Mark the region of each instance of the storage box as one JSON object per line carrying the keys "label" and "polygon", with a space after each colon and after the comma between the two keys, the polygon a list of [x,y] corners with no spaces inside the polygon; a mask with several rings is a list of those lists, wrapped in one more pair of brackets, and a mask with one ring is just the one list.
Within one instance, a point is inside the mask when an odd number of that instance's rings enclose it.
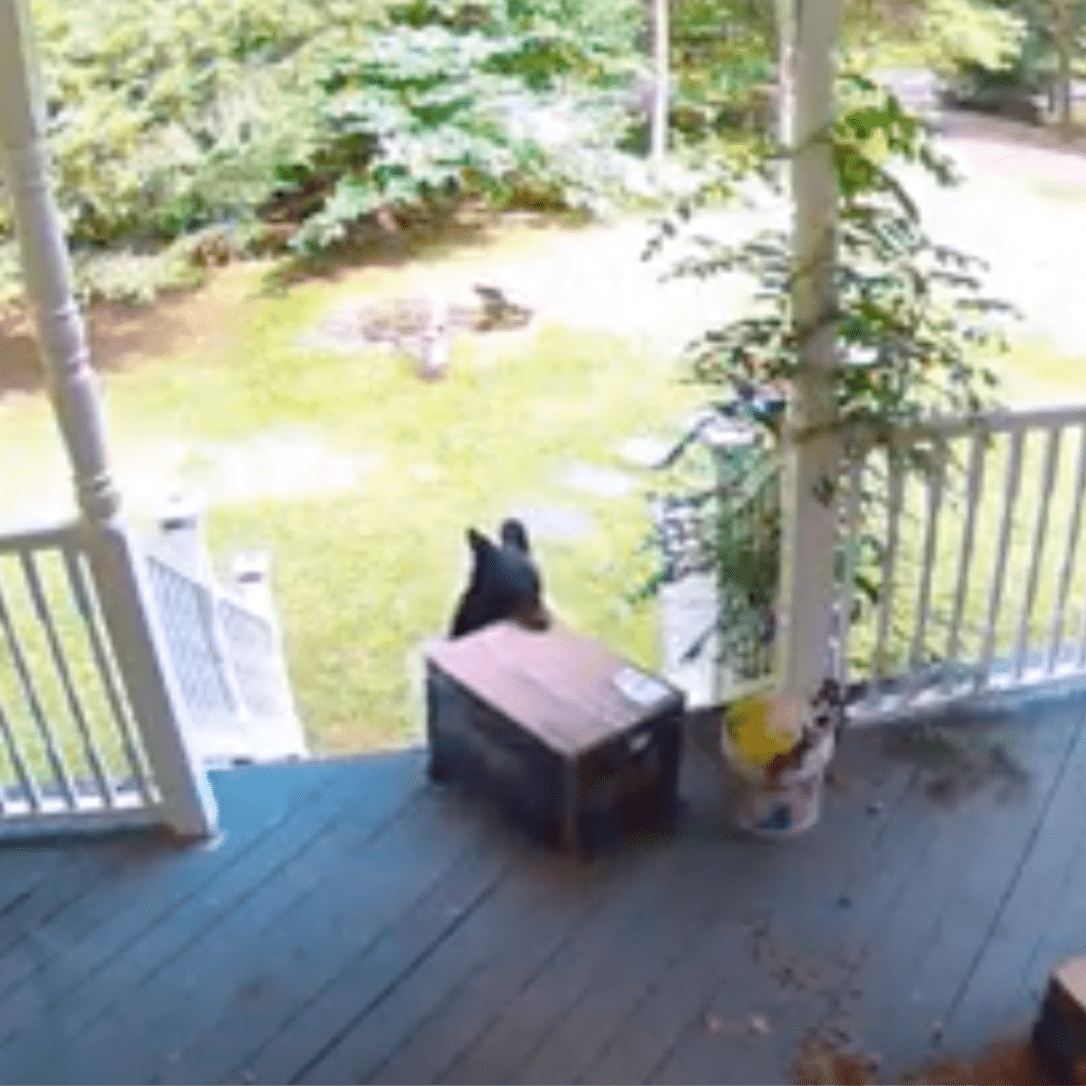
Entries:
{"label": "storage box", "polygon": [[468,636],[431,646],[427,653],[427,710],[431,776],[437,780],[456,780],[497,800],[517,821],[539,837],[575,850],[594,847],[627,832],[666,823],[675,812],[682,739],[683,694],[662,680],[650,676],[598,643],[558,625],[540,633],[502,622]]}
{"label": "storage box", "polygon": [[1063,963],[1052,972],[1033,1035],[1034,1044],[1039,1054],[1063,1083],[1086,1084],[1086,957],[1080,957]]}

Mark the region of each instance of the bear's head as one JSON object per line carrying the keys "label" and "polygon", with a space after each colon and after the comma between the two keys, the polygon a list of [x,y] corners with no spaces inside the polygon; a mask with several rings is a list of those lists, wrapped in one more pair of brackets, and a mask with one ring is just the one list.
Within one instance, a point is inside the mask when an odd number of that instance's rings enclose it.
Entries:
{"label": "bear's head", "polygon": [[467,537],[472,553],[472,571],[467,588],[463,594],[453,620],[450,636],[455,638],[471,633],[495,622],[511,619],[530,629],[541,630],[549,626],[550,618],[542,601],[543,591],[542,580],[531,554],[526,527],[518,519],[507,519],[500,527],[500,542],[496,543],[474,528],[468,528]]}

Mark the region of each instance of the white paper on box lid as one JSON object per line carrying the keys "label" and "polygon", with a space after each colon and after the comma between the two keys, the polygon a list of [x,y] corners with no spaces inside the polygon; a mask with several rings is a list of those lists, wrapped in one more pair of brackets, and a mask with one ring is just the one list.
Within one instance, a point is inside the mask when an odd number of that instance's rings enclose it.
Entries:
{"label": "white paper on box lid", "polygon": [[663,682],[632,667],[625,667],[616,674],[612,681],[614,686],[626,697],[634,703],[644,706],[652,705],[666,697],[670,692],[670,688]]}

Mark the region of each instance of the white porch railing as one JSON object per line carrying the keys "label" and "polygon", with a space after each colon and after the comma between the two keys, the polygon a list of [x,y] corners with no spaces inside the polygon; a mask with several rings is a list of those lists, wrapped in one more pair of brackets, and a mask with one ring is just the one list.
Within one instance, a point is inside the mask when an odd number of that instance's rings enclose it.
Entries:
{"label": "white porch railing", "polygon": [[162,794],[115,656],[88,560],[85,531],[75,523],[0,537],[0,647],[0,836],[28,829],[39,833],[74,828],[108,828],[162,820]]}
{"label": "white porch railing", "polygon": [[[842,506],[843,582],[836,609],[839,625],[838,659],[841,678],[861,695],[850,710],[853,719],[872,721],[968,698],[1086,677],[1086,566],[1080,561],[1084,487],[1086,483],[1086,405],[994,412],[973,419],[937,417],[897,435],[896,448],[921,453],[927,462],[921,477],[908,472],[884,453],[856,457],[848,467]],[[880,599],[862,615],[845,607],[866,567],[883,584]],[[862,524],[860,493],[866,488],[886,495],[878,516]]]}
{"label": "white porch railing", "polygon": [[[895,448],[923,458],[923,470],[907,470],[884,450],[858,453],[846,462],[840,493],[835,629],[825,652],[825,663],[850,693],[849,718],[856,723],[875,722],[1005,693],[1086,681],[1086,548],[1082,523],[1086,508],[1086,404],[995,412],[971,418],[935,417],[896,435]],[[697,534],[713,527],[690,510],[684,542],[670,547],[686,563],[681,575],[661,593],[667,673],[687,691],[693,705],[721,704],[772,681],[769,653],[721,660],[717,635],[699,641],[721,609],[721,589],[698,559]],[[864,582],[881,587],[878,596],[859,606]],[[673,510],[671,531],[684,522]]]}
{"label": "white porch railing", "polygon": [[207,763],[303,756],[306,745],[293,703],[270,595],[259,568],[245,567],[232,588],[180,567],[162,548],[142,546],[126,531],[75,522],[0,536],[0,837],[165,824],[185,833],[206,833],[214,826],[214,804],[204,770]]}
{"label": "white porch railing", "polygon": [[250,564],[236,571],[234,586],[222,585],[209,568],[197,525],[192,525],[194,550],[187,562],[178,548],[150,547],[145,558],[171,661],[188,713],[193,749],[203,765],[300,757],[307,753],[304,735],[293,701],[282,643],[263,570]]}
{"label": "white porch railing", "polygon": [[[271,714],[290,723],[300,743],[271,608],[252,601],[258,584],[232,595],[218,589],[210,570],[174,569],[137,540],[125,522],[109,464],[105,419],[92,368],[86,329],[75,300],[72,271],[61,220],[49,182],[44,134],[46,119],[40,77],[32,63],[26,0],[0,0],[0,175],[10,202],[26,289],[56,419],[70,461],[80,518],[77,523],[0,538],[0,712],[0,835],[161,823],[188,837],[214,835],[218,811],[204,769],[210,720],[221,703],[223,720],[264,720]],[[278,668],[278,685],[268,676]]]}

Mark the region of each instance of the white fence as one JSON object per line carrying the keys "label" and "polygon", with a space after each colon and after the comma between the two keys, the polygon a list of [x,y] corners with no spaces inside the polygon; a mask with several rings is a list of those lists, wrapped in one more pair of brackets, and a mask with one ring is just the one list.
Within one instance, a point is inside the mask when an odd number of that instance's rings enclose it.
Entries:
{"label": "white fence", "polygon": [[149,574],[173,668],[188,712],[190,742],[204,765],[305,756],[306,748],[303,732],[293,703],[281,641],[273,612],[244,596],[242,586],[226,587],[211,576],[202,576],[155,548],[146,555]]}
{"label": "white fence", "polygon": [[74,522],[0,536],[0,837],[164,824],[186,833],[208,833],[216,818],[204,767],[212,763],[305,756],[305,741],[294,707],[270,592],[260,568],[249,564],[229,587],[220,585],[209,569],[186,568],[163,547],[140,544],[127,531]]}
{"label": "white fence", "polygon": [[[854,719],[871,721],[973,697],[1086,677],[1086,572],[1081,545],[1084,485],[1086,481],[1086,405],[998,412],[971,419],[936,418],[896,436],[895,450],[923,457],[920,471],[907,471],[899,458],[882,453],[856,457],[849,466],[843,496],[843,576],[837,611],[840,625],[838,655],[841,678],[863,696],[851,707]],[[856,607],[856,590],[866,573],[882,586],[879,598],[868,608]],[[882,496],[878,502],[864,501],[864,494]]]}
{"label": "white fence", "polygon": [[161,796],[111,644],[79,525],[68,524],[0,538],[0,824],[0,834],[18,829],[59,830],[76,825],[103,827],[157,821]]}
{"label": "white fence", "polygon": [[[835,610],[837,626],[827,652],[827,664],[849,691],[851,721],[875,722],[979,698],[1086,680],[1086,541],[1082,540],[1086,475],[1086,404],[990,413],[970,418],[935,417],[896,435],[893,457],[884,449],[856,453],[847,462],[839,490],[840,529]],[[719,704],[770,681],[770,653],[738,660],[721,658],[719,636],[703,636],[721,609],[721,588],[698,560],[698,534],[713,530],[718,511],[706,504],[704,511],[671,509],[667,530],[680,536],[664,543],[683,568],[661,597],[668,674],[687,690],[694,705]]]}

